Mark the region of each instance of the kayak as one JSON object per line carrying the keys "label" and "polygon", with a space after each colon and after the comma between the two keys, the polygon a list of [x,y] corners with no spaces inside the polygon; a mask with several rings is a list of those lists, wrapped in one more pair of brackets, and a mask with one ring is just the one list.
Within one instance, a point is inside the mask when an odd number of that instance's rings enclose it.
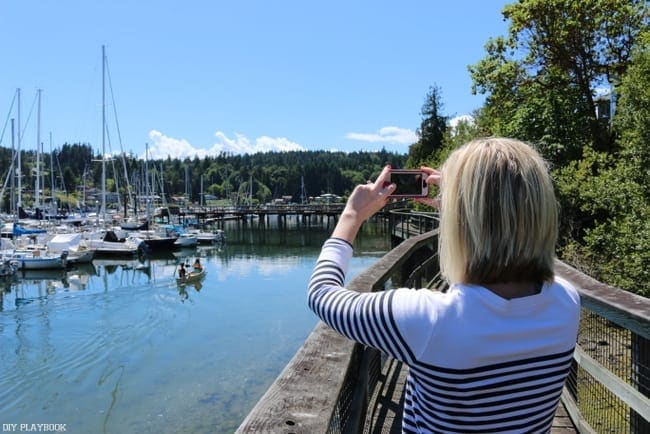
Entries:
{"label": "kayak", "polygon": [[178,277],[176,280],[178,284],[192,283],[195,282],[199,281],[203,279],[207,273],[204,267],[202,270],[198,271],[193,271],[189,272],[183,277]]}

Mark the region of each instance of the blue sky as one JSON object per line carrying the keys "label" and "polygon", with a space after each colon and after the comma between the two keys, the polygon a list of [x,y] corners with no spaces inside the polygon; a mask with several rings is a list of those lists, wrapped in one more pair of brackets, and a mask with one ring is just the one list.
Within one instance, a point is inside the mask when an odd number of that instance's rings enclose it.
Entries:
{"label": "blue sky", "polygon": [[[150,158],[201,156],[225,151],[236,153],[292,149],[353,151],[382,149],[406,153],[420,122],[420,110],[431,84],[441,88],[445,116],[465,115],[482,105],[483,97],[471,95],[471,81],[466,67],[482,58],[487,38],[505,34],[507,27],[500,12],[507,1],[487,0],[423,1],[277,1],[245,0],[241,1],[95,0],[2,0],[0,16],[0,121],[4,128],[7,117],[17,118],[16,105],[9,112],[17,88],[21,88],[22,149],[37,149],[36,89],[42,89],[40,133],[45,151],[49,151],[51,133],[54,149],[64,143],[89,143],[101,153],[101,108],[102,44],[106,47],[111,88],[106,85],[108,134],[105,151],[143,155],[148,144]],[[0,145],[12,146],[8,125]]]}

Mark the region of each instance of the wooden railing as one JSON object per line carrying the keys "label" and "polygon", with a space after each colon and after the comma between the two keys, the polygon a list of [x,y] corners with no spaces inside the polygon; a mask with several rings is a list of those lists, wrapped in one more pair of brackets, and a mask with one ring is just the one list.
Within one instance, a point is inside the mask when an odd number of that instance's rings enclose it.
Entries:
{"label": "wooden railing", "polygon": [[[574,357],[574,368],[563,394],[562,400],[579,432],[650,433],[650,344],[650,300],[599,282],[557,260],[556,274],[571,282],[581,294],[583,309],[578,344]],[[371,397],[384,361],[379,352],[347,340],[319,322],[304,344],[242,423],[237,432],[310,433],[362,432]],[[392,221],[393,238],[407,238],[347,285],[351,289],[363,292],[401,286],[422,287],[445,290],[446,286],[440,278],[437,257],[437,229],[415,236],[417,227],[428,227],[422,220],[428,218],[435,227],[436,216],[424,217],[421,213],[413,215],[414,222],[399,212]]]}
{"label": "wooden railing", "polygon": [[[360,432],[364,421],[369,399],[379,376],[381,357],[379,352],[355,343],[339,335],[320,321],[296,354],[246,418],[237,431],[241,433],[323,433]],[[396,275],[402,274],[402,269],[417,256],[431,255],[436,249],[437,237],[435,233],[427,233],[407,240],[389,252],[348,284],[348,288],[362,292],[383,290],[387,286],[393,286],[398,283]]]}

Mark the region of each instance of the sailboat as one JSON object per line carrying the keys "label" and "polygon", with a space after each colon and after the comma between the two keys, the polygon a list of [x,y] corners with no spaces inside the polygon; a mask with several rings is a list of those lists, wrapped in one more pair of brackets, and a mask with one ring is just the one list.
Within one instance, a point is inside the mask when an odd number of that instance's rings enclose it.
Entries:
{"label": "sailboat", "polygon": [[[134,256],[139,252],[142,241],[135,237],[121,237],[116,234],[116,231],[110,228],[101,228],[95,232],[84,233],[80,244],[83,248],[95,251],[96,255],[115,256]],[[106,108],[105,99],[106,57],[105,46],[102,46],[102,147],[101,206],[97,217],[99,222],[101,215],[101,220],[106,227],[107,222],[106,213]]]}
{"label": "sailboat", "polygon": [[[172,250],[178,247],[175,243],[180,234],[172,228],[160,226],[153,229],[132,232],[133,236],[141,239],[145,250],[150,252],[167,251]],[[149,180],[148,159],[148,145],[147,143],[145,155],[145,183],[147,194],[147,207],[146,211],[148,223],[151,218],[151,203],[150,199],[152,196],[150,186],[153,183]]]}

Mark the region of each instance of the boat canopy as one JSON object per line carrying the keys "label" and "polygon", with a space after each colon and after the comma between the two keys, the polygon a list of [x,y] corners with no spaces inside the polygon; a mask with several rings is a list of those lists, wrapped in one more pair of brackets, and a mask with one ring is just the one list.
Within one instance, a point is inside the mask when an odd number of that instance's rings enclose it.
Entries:
{"label": "boat canopy", "polygon": [[47,242],[47,246],[53,251],[62,252],[78,246],[81,240],[81,234],[77,233],[73,233],[69,234],[58,234],[54,236],[51,240]]}
{"label": "boat canopy", "polygon": [[46,229],[31,229],[25,228],[16,223],[14,223],[13,228],[13,235],[16,236],[35,234],[46,233]]}

